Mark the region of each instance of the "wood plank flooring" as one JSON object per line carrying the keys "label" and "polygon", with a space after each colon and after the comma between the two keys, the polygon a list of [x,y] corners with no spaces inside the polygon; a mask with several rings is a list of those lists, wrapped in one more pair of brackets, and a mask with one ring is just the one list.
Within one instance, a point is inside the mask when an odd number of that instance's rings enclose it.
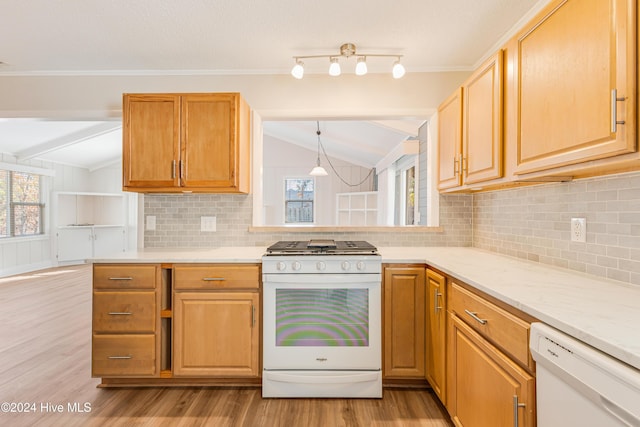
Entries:
{"label": "wood plank flooring", "polygon": [[0,426],[20,427],[25,426],[67,427],[72,426],[308,426],[415,426],[448,427],[453,426],[446,412],[430,390],[385,389],[383,399],[262,399],[260,388],[217,388],[203,387],[98,389],[99,379],[91,378],[90,367],[91,315],[91,268],[87,265],[51,269],[0,279],[0,405]]}

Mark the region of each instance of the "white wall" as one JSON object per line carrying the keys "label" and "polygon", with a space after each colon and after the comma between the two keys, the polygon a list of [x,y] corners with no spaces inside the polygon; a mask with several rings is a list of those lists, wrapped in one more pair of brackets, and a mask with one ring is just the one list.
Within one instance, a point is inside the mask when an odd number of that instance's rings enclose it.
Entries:
{"label": "white wall", "polygon": [[[57,191],[80,192],[121,192],[121,165],[119,164],[91,172],[87,169],[35,160],[32,160],[22,164],[54,171],[54,176],[46,178],[47,182],[44,196],[45,208],[45,234],[40,236],[0,239],[0,277],[47,268],[55,265],[54,239],[51,221],[52,194]],[[7,163],[17,163],[15,157],[0,153],[0,161]],[[135,248],[135,243],[130,246]]]}
{"label": "white wall", "polygon": [[[310,170],[316,164],[317,152],[300,147],[265,135],[263,149],[263,202],[265,225],[284,225],[284,178],[292,178],[307,177]],[[373,175],[360,186],[352,187],[348,186],[341,181],[331,169],[323,154],[320,162],[329,173],[327,177],[316,177],[315,182],[316,201],[315,225],[336,225],[336,193],[367,191],[372,191]],[[342,177],[349,183],[360,183],[367,175],[370,170],[335,158],[331,158],[331,162]]]}

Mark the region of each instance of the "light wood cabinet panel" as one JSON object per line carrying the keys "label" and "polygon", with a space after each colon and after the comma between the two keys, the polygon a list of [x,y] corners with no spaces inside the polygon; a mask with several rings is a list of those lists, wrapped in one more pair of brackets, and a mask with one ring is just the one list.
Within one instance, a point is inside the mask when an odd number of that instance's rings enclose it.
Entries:
{"label": "light wood cabinet panel", "polygon": [[530,325],[529,323],[496,306],[477,295],[463,288],[455,283],[451,284],[449,299],[449,310],[455,313],[466,321],[476,330],[524,366],[533,369],[534,363],[530,356],[529,347]]}
{"label": "light wood cabinet panel", "polygon": [[[636,151],[636,70],[635,9],[637,2],[630,0],[563,0],[552,3],[518,34],[517,60],[516,103],[518,121],[516,174],[522,174],[619,155]],[[616,125],[616,120],[625,123]]]}
{"label": "light wood cabinet panel", "polygon": [[250,172],[250,109],[239,93],[204,93],[200,94],[125,94],[123,100],[124,127],[123,132],[123,190],[128,191],[151,192],[197,192],[248,193]]}
{"label": "light wood cabinet panel", "polygon": [[115,376],[119,377],[136,376],[156,376],[157,372],[156,349],[156,338],[154,334],[118,335],[101,335],[93,334],[92,373],[94,377],[102,377]]}
{"label": "light wood cabinet panel", "polygon": [[462,148],[462,105],[463,95],[462,88],[459,88],[446,100],[438,107],[438,149],[439,181],[438,188],[441,190],[459,186],[462,182],[462,176],[460,172],[460,155]]}
{"label": "light wood cabinet panel", "polygon": [[259,373],[259,294],[255,292],[248,293],[206,292],[176,292],[174,296],[174,363],[173,372],[175,376],[257,377]]}
{"label": "light wood cabinet panel", "polygon": [[215,265],[195,265],[183,264],[174,266],[174,278],[176,290],[192,289],[258,289],[260,281],[260,267],[257,265],[247,265],[239,264],[229,265],[225,264]]}
{"label": "light wood cabinet panel", "polygon": [[161,349],[159,308],[161,294],[159,288],[160,279],[159,264],[93,264],[92,349],[92,377],[159,377],[161,368],[160,353]]}
{"label": "light wood cabinet panel", "polygon": [[446,308],[446,277],[431,269],[426,269],[426,276],[427,331],[426,336],[426,377],[432,388],[443,404],[446,404],[446,325],[447,321]]}
{"label": "light wood cabinet panel", "polygon": [[129,291],[127,292],[94,292],[93,299],[93,329],[95,333],[123,333],[127,332],[150,333],[154,333],[156,328],[156,296],[155,292],[145,292]]}
{"label": "light wood cabinet panel", "polygon": [[125,190],[131,188],[167,188],[180,185],[176,171],[179,153],[180,111],[180,96],[168,94],[147,94],[141,95],[131,94],[124,95],[123,104],[123,186]]}
{"label": "light wood cabinet panel", "polygon": [[157,266],[153,265],[128,265],[94,264],[93,269],[93,279],[94,289],[155,289],[157,284],[158,275]]}
{"label": "light wood cabinet panel", "polygon": [[384,351],[383,378],[425,378],[425,267],[385,267],[384,272],[384,334],[383,343]]}
{"label": "light wood cabinet panel", "polygon": [[[450,360],[447,407],[455,424],[460,427],[505,427],[509,426],[532,427],[536,426],[535,415],[535,378],[518,366],[461,320],[455,314],[451,314],[449,328],[449,356]],[[515,413],[519,418],[516,424]]]}
{"label": "light wood cabinet panel", "polygon": [[463,137],[461,166],[463,184],[472,184],[503,177],[503,52],[499,51],[474,72],[470,78],[463,84]]}

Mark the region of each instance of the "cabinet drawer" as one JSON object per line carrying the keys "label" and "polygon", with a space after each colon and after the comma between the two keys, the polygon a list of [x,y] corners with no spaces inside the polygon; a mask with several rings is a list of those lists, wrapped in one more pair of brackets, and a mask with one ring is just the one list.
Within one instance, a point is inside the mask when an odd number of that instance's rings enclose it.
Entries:
{"label": "cabinet drawer", "polygon": [[94,292],[93,299],[93,330],[97,333],[118,333],[124,332],[151,333],[155,332],[156,316],[156,292],[151,292],[128,291],[126,292]]}
{"label": "cabinet drawer", "polygon": [[449,309],[454,312],[468,324],[525,366],[533,367],[533,363],[529,356],[529,336],[530,324],[477,295],[472,293],[453,282],[449,299]]}
{"label": "cabinet drawer", "polygon": [[156,285],[157,270],[155,265],[107,265],[95,264],[93,270],[93,277],[94,289],[155,289]]}
{"label": "cabinet drawer", "polygon": [[94,377],[117,376],[154,376],[156,372],[155,335],[93,335],[92,374]]}
{"label": "cabinet drawer", "polygon": [[227,289],[231,288],[256,289],[259,287],[259,266],[255,265],[174,265],[174,285],[176,290],[183,289]]}

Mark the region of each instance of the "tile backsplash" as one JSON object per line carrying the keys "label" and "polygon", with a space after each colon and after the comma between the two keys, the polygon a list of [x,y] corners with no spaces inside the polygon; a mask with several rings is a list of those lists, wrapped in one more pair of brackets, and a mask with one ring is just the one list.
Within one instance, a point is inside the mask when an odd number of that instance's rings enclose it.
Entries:
{"label": "tile backsplash", "polygon": [[[640,285],[640,172],[541,185],[473,195],[473,246],[505,254],[634,284]],[[571,218],[586,218],[586,243],[571,242],[570,227]]]}
{"label": "tile backsplash", "polygon": [[[338,240],[356,239],[369,241],[376,246],[471,246],[471,197],[467,195],[449,195],[440,197],[440,221],[443,231],[422,231],[416,230],[400,232],[369,232],[301,233],[284,233],[248,232],[252,222],[252,197],[248,195],[214,195],[210,194],[162,195],[153,195],[149,194],[144,196],[144,216],[156,216],[156,231],[145,231],[144,238],[145,247],[170,247],[193,248],[237,246],[267,246],[279,240],[296,240],[314,238],[332,238]],[[200,232],[200,216],[216,216],[217,232]]]}
{"label": "tile backsplash", "polygon": [[[503,254],[570,269],[633,284],[640,285],[640,172],[558,183],[468,195],[440,195],[440,221],[443,231],[382,232],[290,233],[248,232],[252,219],[252,197],[244,195],[146,195],[144,201],[145,215],[156,215],[157,227],[155,231],[145,231],[145,247],[181,247],[186,248],[240,246],[267,246],[275,241],[315,238],[356,239],[367,240],[378,246],[472,246]],[[570,218],[586,218],[586,243],[579,243],[570,241]],[[200,216],[217,216],[217,232],[200,232]]]}

